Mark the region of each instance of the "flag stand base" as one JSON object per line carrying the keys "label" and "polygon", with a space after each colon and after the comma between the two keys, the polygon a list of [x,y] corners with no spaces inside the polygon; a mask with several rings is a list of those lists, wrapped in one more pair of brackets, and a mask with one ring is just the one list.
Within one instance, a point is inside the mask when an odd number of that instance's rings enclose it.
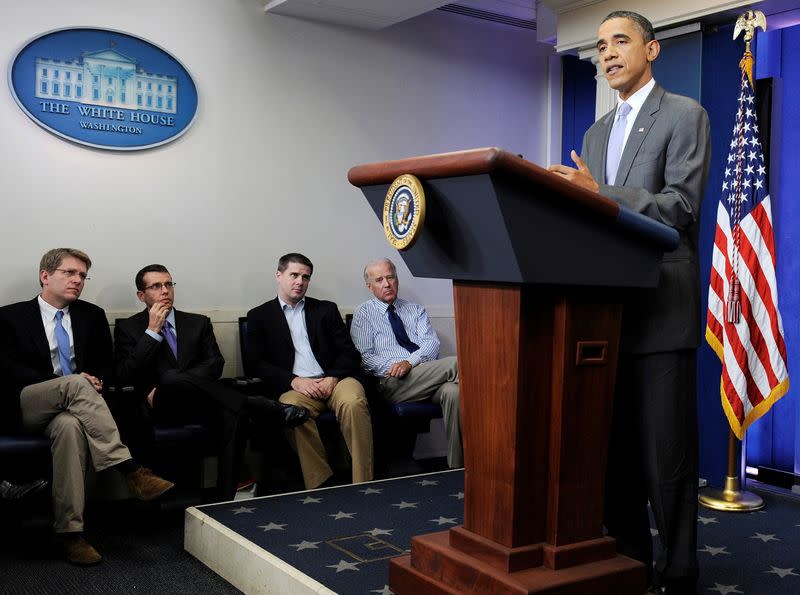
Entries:
{"label": "flag stand base", "polygon": [[704,507],[716,510],[731,512],[749,512],[759,510],[764,507],[764,500],[759,496],[750,492],[742,491],[736,462],[737,439],[731,430],[729,434],[728,467],[727,475],[725,480],[724,489],[704,489],[698,497],[699,503]]}
{"label": "flag stand base", "polygon": [[726,476],[724,489],[704,489],[698,498],[700,504],[707,508],[729,512],[750,512],[759,510],[764,507],[764,500],[759,496],[751,492],[740,490],[740,479],[736,476]]}

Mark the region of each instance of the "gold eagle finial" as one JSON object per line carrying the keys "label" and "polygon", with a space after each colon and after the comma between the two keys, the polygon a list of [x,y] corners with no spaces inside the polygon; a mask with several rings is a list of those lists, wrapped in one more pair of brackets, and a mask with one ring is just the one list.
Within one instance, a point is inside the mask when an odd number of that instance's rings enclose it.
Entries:
{"label": "gold eagle finial", "polygon": [[750,43],[755,35],[755,32],[758,27],[765,31],[767,27],[766,22],[766,18],[763,12],[748,10],[747,12],[739,16],[735,24],[733,36],[734,40],[738,38],[742,31],[744,31],[745,50],[744,55],[740,62],[740,67],[745,69],[752,88],[753,82],[752,70],[753,68],[753,57],[750,48]]}

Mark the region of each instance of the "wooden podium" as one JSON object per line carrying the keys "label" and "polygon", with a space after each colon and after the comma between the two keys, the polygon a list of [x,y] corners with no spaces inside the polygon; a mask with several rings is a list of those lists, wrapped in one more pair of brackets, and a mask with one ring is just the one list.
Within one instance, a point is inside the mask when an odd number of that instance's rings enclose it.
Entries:
{"label": "wooden podium", "polygon": [[677,232],[561,179],[526,160],[493,147],[357,166],[349,171],[349,181],[360,188],[381,221],[387,189],[398,175],[413,174],[421,180],[426,198],[426,217],[420,237],[401,255],[414,276],[453,279],[465,464],[464,526],[412,538],[411,554],[390,561],[390,588],[398,594],[473,592],[640,595],[647,589],[644,565],[616,553],[614,539],[602,535],[604,480],[622,311],[622,288],[656,286],[662,253],[677,247]]}

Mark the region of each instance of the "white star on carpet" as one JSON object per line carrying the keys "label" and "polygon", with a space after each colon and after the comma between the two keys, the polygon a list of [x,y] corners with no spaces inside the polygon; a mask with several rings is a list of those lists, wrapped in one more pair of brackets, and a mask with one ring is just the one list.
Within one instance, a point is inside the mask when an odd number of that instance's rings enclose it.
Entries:
{"label": "white star on carpet", "polygon": [[789,575],[794,576],[800,576],[797,573],[793,572],[794,568],[779,568],[772,566],[770,570],[764,572],[767,573],[772,573],[777,575],[781,578],[784,578]]}
{"label": "white star on carpet", "polygon": [[310,496],[308,496],[303,499],[299,500],[298,501],[305,505],[306,504],[317,503],[321,503],[323,499]]}
{"label": "white star on carpet", "polygon": [[388,585],[384,585],[382,589],[371,590],[370,593],[376,593],[380,595],[394,595],[394,592],[390,590],[389,586]]}
{"label": "white star on carpet", "polygon": [[317,545],[322,542],[312,542],[305,540],[301,542],[296,544],[290,544],[289,543],[290,547],[295,547],[298,552],[302,550],[311,549],[318,549]]}
{"label": "white star on carpet", "polygon": [[282,530],[288,525],[284,524],[277,524],[273,522],[268,523],[270,524],[265,525],[261,525],[257,526],[265,532],[275,530]]}
{"label": "white star on carpet", "polygon": [[451,494],[449,495],[452,497],[454,497],[460,500],[463,500],[464,498],[464,493],[462,492],[457,492],[459,493]]}
{"label": "white star on carpet", "polygon": [[425,486],[438,485],[438,481],[430,480],[422,480],[418,482],[416,482],[416,483],[421,486]]}
{"label": "white star on carpet", "polygon": [[455,518],[446,518],[441,516],[437,519],[430,519],[430,522],[433,522],[439,524],[437,525],[450,524],[456,524],[456,522]]}
{"label": "white star on carpet", "polygon": [[358,571],[357,563],[348,562],[344,560],[340,560],[337,565],[326,565],[326,567],[336,569],[336,574],[345,570],[349,570]]}
{"label": "white star on carpet", "polygon": [[339,520],[345,518],[350,519],[354,518],[352,517],[357,513],[348,513],[341,511],[336,512],[338,513],[332,514],[327,515],[331,517],[332,517],[336,520]]}
{"label": "white star on carpet", "polygon": [[698,522],[701,523],[705,526],[711,523],[715,523],[718,524],[718,520],[714,517],[710,517],[698,516]]}
{"label": "white star on carpet", "polygon": [[365,534],[369,534],[373,536],[374,537],[380,535],[392,535],[393,530],[395,529],[385,529],[375,528],[369,531],[365,531]]}
{"label": "white star on carpet", "polygon": [[231,511],[232,513],[236,515],[244,513],[253,513],[255,509],[255,507],[248,507],[242,506],[240,507]]}
{"label": "white star on carpet", "polygon": [[399,502],[401,503],[392,504],[392,506],[396,506],[399,509],[412,508],[416,508],[416,507],[418,503],[410,503],[403,501]]}
{"label": "white star on carpet", "polygon": [[719,554],[731,555],[730,552],[725,551],[727,548],[727,546],[719,547],[714,547],[706,545],[703,549],[698,549],[698,552],[707,553],[711,554],[713,558],[714,557]]}
{"label": "white star on carpet", "polygon": [[363,490],[360,490],[361,493],[365,495],[376,494],[381,494],[383,489],[367,488]]}
{"label": "white star on carpet", "polygon": [[767,534],[757,533],[749,537],[752,539],[758,539],[765,543],[772,541],[780,541],[780,539],[776,538],[774,534]]}
{"label": "white star on carpet", "polygon": [[743,593],[743,591],[739,591],[736,587],[739,585],[722,585],[718,583],[715,583],[715,587],[709,589],[709,591],[716,591],[721,594],[725,595],[733,593]]}

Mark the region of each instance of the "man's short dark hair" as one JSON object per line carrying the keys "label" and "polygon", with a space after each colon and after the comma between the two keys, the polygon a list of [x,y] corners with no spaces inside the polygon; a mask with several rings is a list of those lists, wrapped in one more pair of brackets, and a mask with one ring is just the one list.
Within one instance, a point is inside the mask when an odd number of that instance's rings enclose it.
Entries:
{"label": "man's short dark hair", "polygon": [[168,269],[164,265],[158,264],[152,264],[144,267],[136,274],[135,279],[135,284],[138,291],[143,291],[146,289],[144,279],[145,274],[152,272],[166,273],[169,274]]}
{"label": "man's short dark hair", "polygon": [[280,272],[284,272],[290,263],[297,263],[306,266],[311,269],[312,274],[313,272],[313,264],[307,257],[299,253],[288,253],[281,257],[278,262],[277,271]]}
{"label": "man's short dark hair", "polygon": [[[91,268],[92,264],[91,260],[87,254],[80,250],[72,248],[58,248],[50,250],[43,255],[40,261],[39,269],[40,273],[43,270],[52,275],[58,267],[60,267],[62,262],[65,257],[73,257],[81,261],[86,265],[87,271]],[[40,279],[40,286],[44,287]]]}
{"label": "man's short dark hair", "polygon": [[609,20],[617,18],[625,18],[631,20],[642,35],[645,43],[647,43],[655,39],[655,35],[652,23],[646,18],[640,14],[632,11],[622,11],[614,11],[608,14],[603,20],[601,24]]}

